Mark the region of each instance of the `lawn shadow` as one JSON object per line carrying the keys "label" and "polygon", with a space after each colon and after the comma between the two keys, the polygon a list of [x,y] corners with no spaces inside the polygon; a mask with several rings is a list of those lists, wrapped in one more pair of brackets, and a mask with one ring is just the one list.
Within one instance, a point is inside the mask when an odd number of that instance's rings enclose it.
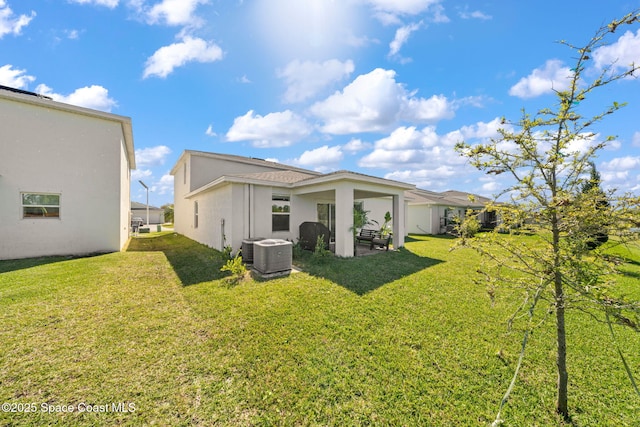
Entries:
{"label": "lawn shadow", "polygon": [[101,256],[106,254],[109,252],[98,252],[89,254],[73,255],[49,256],[42,257],[27,258],[8,260],[0,260],[0,274],[3,273],[15,271],[35,267],[82,258],[87,258]]}
{"label": "lawn shadow", "polygon": [[163,234],[132,238],[127,249],[128,252],[163,252],[168,261],[180,280],[183,286],[187,286],[220,279],[228,275],[219,270],[224,264],[223,255],[218,251],[201,244],[176,233]]}
{"label": "lawn shadow", "polygon": [[347,258],[327,257],[316,259],[311,255],[296,261],[304,271],[311,275],[329,280],[359,295],[363,295],[396,280],[443,262],[442,260],[419,256],[405,248],[400,248],[399,250],[379,253],[379,254],[361,257]]}

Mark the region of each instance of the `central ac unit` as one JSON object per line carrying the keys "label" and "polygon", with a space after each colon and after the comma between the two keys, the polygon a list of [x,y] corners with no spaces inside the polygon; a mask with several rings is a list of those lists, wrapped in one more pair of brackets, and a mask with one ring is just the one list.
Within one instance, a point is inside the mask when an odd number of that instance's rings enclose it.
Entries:
{"label": "central ac unit", "polygon": [[267,239],[253,243],[253,268],[260,273],[264,274],[281,273],[290,271],[292,267],[292,242],[280,239]]}
{"label": "central ac unit", "polygon": [[255,242],[264,240],[264,238],[249,238],[243,240],[241,248],[242,252],[242,258],[245,263],[249,264],[253,264],[254,256],[254,244]]}

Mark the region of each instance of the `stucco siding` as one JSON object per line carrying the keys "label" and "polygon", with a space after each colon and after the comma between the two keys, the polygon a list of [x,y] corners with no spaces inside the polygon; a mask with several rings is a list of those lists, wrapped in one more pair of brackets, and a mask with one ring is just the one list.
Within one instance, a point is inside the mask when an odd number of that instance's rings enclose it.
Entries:
{"label": "stucco siding", "polygon": [[185,172],[185,168],[188,172],[188,160],[185,160],[178,165],[174,179],[174,230],[178,233],[186,235],[190,227],[191,221],[190,217],[191,201],[184,197],[189,191],[189,177]]}
{"label": "stucco siding", "polygon": [[[119,122],[72,113],[2,98],[0,104],[1,151],[0,164],[0,259],[115,251],[119,251],[126,242],[128,231],[127,226],[129,199],[128,165],[123,149],[123,130]],[[23,218],[21,192],[60,194],[60,218]]]}
{"label": "stucco siding", "polygon": [[[371,229],[379,228],[383,225],[386,212],[389,212],[393,216],[393,203],[390,197],[386,197],[384,198],[380,198],[356,200],[356,202],[363,202],[363,207],[365,211],[369,211],[367,216],[370,221],[376,221],[377,223],[364,228],[373,228]],[[393,219],[389,226],[393,224]]]}
{"label": "stucco siding", "polygon": [[434,229],[434,225],[432,219],[432,213],[433,207],[430,205],[409,205],[408,210],[408,216],[407,229],[409,234],[437,234],[437,229]]}
{"label": "stucco siding", "polygon": [[267,167],[220,159],[194,154],[190,154],[190,159],[191,173],[189,186],[191,192],[213,181],[222,176],[273,171],[276,167]]}
{"label": "stucco siding", "polygon": [[[189,226],[181,233],[192,239],[218,250],[222,250],[226,244],[230,244],[233,238],[232,219],[233,194],[231,185],[225,185],[223,187],[202,193],[196,196],[187,199],[187,208],[184,209]],[[195,221],[195,203],[198,202],[198,223],[196,228]]]}

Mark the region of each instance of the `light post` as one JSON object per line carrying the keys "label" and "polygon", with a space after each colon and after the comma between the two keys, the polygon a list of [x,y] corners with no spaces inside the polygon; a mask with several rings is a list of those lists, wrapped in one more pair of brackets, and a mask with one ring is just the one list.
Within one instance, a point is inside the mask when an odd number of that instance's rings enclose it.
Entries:
{"label": "light post", "polygon": [[145,224],[148,228],[149,224],[149,189],[147,185],[140,180],[139,179],[139,183],[146,189],[146,222]]}

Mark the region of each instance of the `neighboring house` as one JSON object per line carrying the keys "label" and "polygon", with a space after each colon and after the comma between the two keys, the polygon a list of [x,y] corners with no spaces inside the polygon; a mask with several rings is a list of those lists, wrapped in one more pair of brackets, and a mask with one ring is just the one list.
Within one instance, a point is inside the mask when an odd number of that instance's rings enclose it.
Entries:
{"label": "neighboring house", "polygon": [[174,222],[175,231],[218,250],[230,244],[236,252],[244,239],[261,237],[288,239],[295,242],[299,237],[299,226],[304,222],[323,222],[332,231],[336,255],[350,257],[354,255],[353,222],[354,203],[363,203],[364,210],[368,210],[368,203],[376,207],[379,217],[374,217],[373,208],[369,218],[381,221],[388,210],[393,217],[393,247],[398,248],[404,246],[405,226],[405,191],[415,189],[413,185],[347,171],[340,171],[324,174],[255,158],[185,150],[171,171],[174,178],[175,215]]}
{"label": "neighboring house", "polygon": [[129,238],[130,206],[130,170],[135,168],[132,126],[129,118],[61,103],[33,93],[0,86],[0,259],[8,259],[55,255],[65,255],[117,251],[123,248]]}
{"label": "neighboring house", "polygon": [[149,214],[149,218],[147,222],[147,204],[131,201],[131,214],[132,218],[138,217],[143,219],[145,225],[152,224],[164,224],[164,209],[156,207],[150,205],[148,210]]}
{"label": "neighboring house", "polygon": [[[456,220],[464,218],[468,210],[480,212],[491,199],[477,195],[451,190],[443,192],[436,192],[418,189],[405,192],[405,199],[408,203],[407,226],[407,232],[414,234],[443,234],[451,230]],[[494,228],[496,221],[495,213],[489,212],[479,213],[478,219],[484,228]]]}

